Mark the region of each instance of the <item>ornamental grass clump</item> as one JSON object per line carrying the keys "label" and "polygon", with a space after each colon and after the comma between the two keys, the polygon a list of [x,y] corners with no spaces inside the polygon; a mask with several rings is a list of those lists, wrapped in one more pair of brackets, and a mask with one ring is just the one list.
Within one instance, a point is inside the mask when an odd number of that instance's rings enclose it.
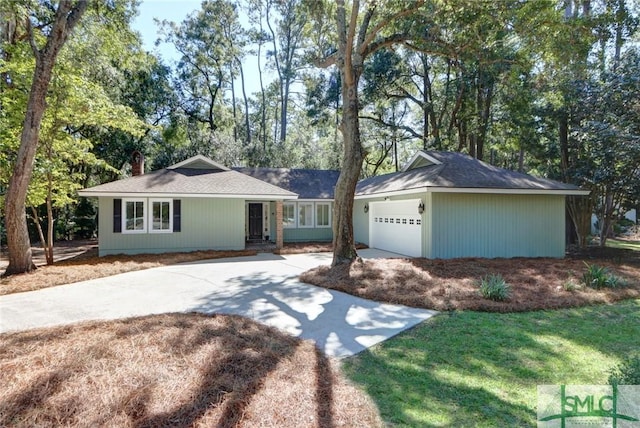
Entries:
{"label": "ornamental grass clump", "polygon": [[509,299],[511,288],[500,274],[490,274],[481,279],[480,286],[480,293],[484,298],[496,301],[503,301]]}
{"label": "ornamental grass clump", "polygon": [[616,288],[624,286],[625,284],[624,280],[614,275],[605,267],[599,266],[594,264],[590,265],[585,262],[587,270],[583,275],[583,281],[585,285],[596,289],[607,288]]}

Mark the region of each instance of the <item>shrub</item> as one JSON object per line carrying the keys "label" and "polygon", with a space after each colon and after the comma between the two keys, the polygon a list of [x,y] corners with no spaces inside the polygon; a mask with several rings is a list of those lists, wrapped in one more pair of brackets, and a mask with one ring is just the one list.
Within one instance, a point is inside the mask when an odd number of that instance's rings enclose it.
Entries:
{"label": "shrub", "polygon": [[612,274],[607,268],[596,265],[590,265],[585,262],[587,270],[583,275],[583,281],[586,286],[598,289],[607,287],[612,288],[620,287],[625,285],[624,280]]}
{"label": "shrub", "polygon": [[610,385],[640,385],[640,354],[635,356],[627,356],[620,364],[616,366],[610,371],[610,375],[608,381]]}
{"label": "shrub", "polygon": [[500,274],[491,274],[482,279],[480,283],[480,293],[485,298],[496,301],[503,301],[509,298],[511,288]]}
{"label": "shrub", "polygon": [[563,288],[565,291],[569,291],[571,292],[577,290],[581,288],[580,284],[575,281],[574,278],[570,278],[563,283]]}

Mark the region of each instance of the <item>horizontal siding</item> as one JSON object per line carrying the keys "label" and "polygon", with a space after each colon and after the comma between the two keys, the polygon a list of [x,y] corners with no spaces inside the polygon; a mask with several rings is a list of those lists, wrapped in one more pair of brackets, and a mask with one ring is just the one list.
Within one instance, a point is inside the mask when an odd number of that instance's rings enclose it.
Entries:
{"label": "horizontal siding", "polygon": [[332,241],[333,234],[332,233],[332,228],[285,228],[283,231],[283,238],[284,242],[326,241],[324,242]]}
{"label": "horizontal siding", "polygon": [[433,258],[482,257],[490,258],[505,257],[563,257],[565,250],[565,204],[563,196],[533,195],[491,195],[435,193],[432,196],[432,247],[430,253]]}
{"label": "horizontal siding", "polygon": [[244,249],[245,211],[245,201],[240,199],[181,198],[181,232],[161,234],[155,233],[133,234],[113,233],[113,198],[99,198],[99,254],[103,255],[124,253],[129,254],[175,252],[201,250],[239,250]]}

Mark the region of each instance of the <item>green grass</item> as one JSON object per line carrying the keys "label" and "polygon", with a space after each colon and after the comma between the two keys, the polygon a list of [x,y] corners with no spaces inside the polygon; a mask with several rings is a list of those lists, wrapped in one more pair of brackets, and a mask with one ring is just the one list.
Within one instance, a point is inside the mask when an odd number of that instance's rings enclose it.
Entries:
{"label": "green grass", "polygon": [[629,249],[637,251],[640,251],[640,241],[632,241],[620,240],[609,238],[606,242],[606,246],[612,248]]}
{"label": "green grass", "polygon": [[615,304],[564,310],[508,314],[469,312],[444,313],[372,349],[345,361],[344,368],[349,377],[364,388],[375,400],[385,421],[392,426],[472,426],[495,427],[536,425],[536,387],[540,384],[606,384],[610,370],[626,356],[640,347],[640,299]]}

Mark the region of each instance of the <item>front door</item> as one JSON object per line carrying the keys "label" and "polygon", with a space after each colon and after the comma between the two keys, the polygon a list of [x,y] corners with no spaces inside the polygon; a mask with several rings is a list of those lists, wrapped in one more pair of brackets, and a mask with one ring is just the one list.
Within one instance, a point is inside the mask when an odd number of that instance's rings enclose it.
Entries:
{"label": "front door", "polygon": [[262,203],[249,203],[248,211],[249,221],[249,240],[262,240],[262,232],[263,224],[262,220],[263,214],[263,207]]}

